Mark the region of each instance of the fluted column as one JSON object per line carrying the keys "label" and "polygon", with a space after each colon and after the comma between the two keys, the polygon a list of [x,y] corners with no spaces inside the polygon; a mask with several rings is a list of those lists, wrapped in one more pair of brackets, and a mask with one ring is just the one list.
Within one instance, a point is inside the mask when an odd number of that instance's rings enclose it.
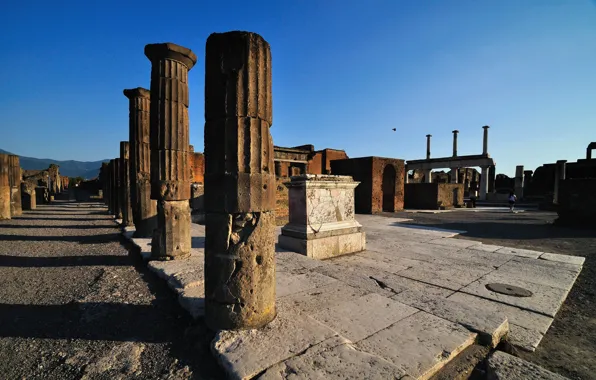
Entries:
{"label": "fluted column", "polygon": [[129,135],[130,149],[129,168],[130,172],[131,204],[135,229],[134,236],[147,238],[152,236],[157,224],[157,201],[150,198],[151,192],[150,169],[151,164],[150,149],[150,91],[140,87],[133,89],[124,89],[124,94],[129,100]]}
{"label": "fluted column", "polygon": [[11,217],[22,215],[21,188],[21,176],[20,161],[18,156],[14,155],[9,155],[9,178],[11,190]]}
{"label": "fluted column", "polygon": [[6,154],[0,154],[0,220],[5,219],[11,219],[11,189],[9,175],[9,156]]}
{"label": "fluted column", "polygon": [[191,214],[189,202],[191,194],[190,170],[188,157],[189,145],[189,129],[188,108],[189,104],[188,73],[197,61],[197,57],[190,49],[170,43],[150,44],[145,47],[145,54],[151,62],[150,144],[151,150],[151,199],[157,200],[157,228],[153,234],[152,247],[152,257],[156,259],[175,259],[189,256],[191,251]]}
{"label": "fluted column", "polygon": [[131,199],[129,161],[129,147],[130,145],[128,141],[120,141],[120,160],[121,166],[119,175],[120,177],[120,189],[119,193],[122,211],[122,226],[124,227],[133,226],[133,219],[131,203]]}
{"label": "fluted column", "polygon": [[230,32],[209,35],[206,46],[205,99],[205,194],[206,226],[205,265],[205,307],[207,324],[214,329],[261,328],[276,317],[275,298],[275,175],[273,143],[270,133],[272,122],[271,57],[269,44],[259,35],[246,32]]}

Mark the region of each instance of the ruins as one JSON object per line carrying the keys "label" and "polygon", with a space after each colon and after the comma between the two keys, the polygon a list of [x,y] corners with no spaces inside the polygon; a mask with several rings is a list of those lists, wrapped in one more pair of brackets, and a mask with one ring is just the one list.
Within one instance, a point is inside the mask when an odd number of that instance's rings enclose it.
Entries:
{"label": "ruins", "polygon": [[271,57],[269,44],[258,34],[246,32],[211,33],[206,43],[205,84],[205,224],[205,320],[212,329],[234,329],[263,327],[276,317],[275,296],[275,181],[273,144],[270,132],[272,124]]}
{"label": "ruins", "polygon": [[120,156],[119,161],[121,164],[119,176],[120,182],[119,196],[122,209],[122,227],[129,227],[133,225],[133,217],[132,213],[130,180],[129,163],[129,141],[120,141]]}
{"label": "ruins", "polygon": [[188,74],[197,61],[196,55],[189,49],[170,43],[145,45],[145,54],[151,62],[150,140],[151,162],[150,168],[151,190],[151,199],[157,200],[157,226],[153,233],[152,256],[156,259],[177,259],[190,255],[191,245],[190,227],[191,221],[189,201],[191,186],[188,157],[189,145],[189,130],[188,107],[189,103]]}
{"label": "ruins", "polygon": [[36,185],[30,182],[25,181],[21,183],[21,198],[22,210],[32,210],[36,209],[37,201],[36,189]]}
{"label": "ruins", "polygon": [[22,180],[21,170],[19,162],[19,157],[15,155],[9,155],[9,179],[11,190],[11,216],[17,216],[22,215],[21,188],[21,178]]}
{"label": "ruins", "polygon": [[0,219],[11,219],[11,192],[9,168],[9,156],[6,154],[0,154]]}

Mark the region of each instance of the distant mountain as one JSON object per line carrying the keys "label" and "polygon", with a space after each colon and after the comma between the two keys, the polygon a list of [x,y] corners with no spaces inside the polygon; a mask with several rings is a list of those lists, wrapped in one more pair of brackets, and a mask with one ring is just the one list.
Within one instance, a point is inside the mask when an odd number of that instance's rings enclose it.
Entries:
{"label": "distant mountain", "polygon": [[[40,170],[47,169],[51,163],[59,166],[59,174],[70,177],[82,177],[86,179],[96,178],[103,162],[109,162],[109,159],[91,162],[86,162],[70,160],[66,161],[61,161],[50,159],[42,159],[20,156],[19,155],[21,168],[25,170]],[[10,152],[0,149],[0,153],[9,154],[15,154]]]}

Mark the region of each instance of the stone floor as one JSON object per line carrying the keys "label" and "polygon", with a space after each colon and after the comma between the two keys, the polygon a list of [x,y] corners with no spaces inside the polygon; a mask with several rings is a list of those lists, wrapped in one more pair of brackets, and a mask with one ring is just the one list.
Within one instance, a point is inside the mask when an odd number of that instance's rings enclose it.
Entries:
{"label": "stone floor", "polygon": [[[533,351],[540,342],[583,267],[583,258],[489,245],[475,241],[450,238],[462,232],[408,226],[405,219],[357,215],[367,235],[367,251],[324,261],[316,261],[291,252],[277,249],[277,298],[278,318],[264,329],[218,333],[212,344],[213,354],[231,378],[281,379],[293,376],[305,378],[326,378],[330,376],[354,378],[429,378],[460,352],[473,343],[494,346],[505,334],[517,348]],[[148,264],[178,295],[180,303],[195,319],[203,315],[203,282],[204,226],[192,224],[193,252],[188,260],[163,262],[153,261]],[[517,297],[489,291],[485,285],[494,283],[523,288],[533,293],[530,297]],[[150,238],[133,240],[145,257],[150,251]],[[130,238],[131,230],[124,233]]]}

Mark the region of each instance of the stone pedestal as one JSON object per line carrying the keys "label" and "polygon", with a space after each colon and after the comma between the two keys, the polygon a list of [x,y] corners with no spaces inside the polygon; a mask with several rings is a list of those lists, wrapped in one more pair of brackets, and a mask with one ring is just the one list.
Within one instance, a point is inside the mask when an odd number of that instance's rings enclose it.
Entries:
{"label": "stone pedestal", "polygon": [[205,98],[205,214],[206,231],[205,254],[205,322],[213,329],[238,329],[263,327],[275,318],[275,193],[274,152],[270,129],[272,122],[271,57],[269,44],[259,35],[247,32],[231,32],[209,35],[206,46]]}
{"label": "stone pedestal", "polygon": [[24,181],[21,185],[21,194],[22,210],[32,210],[36,209],[36,193],[35,186],[32,184]]}
{"label": "stone pedestal", "polygon": [[129,131],[130,153],[129,161],[131,196],[131,204],[135,229],[134,236],[148,238],[153,236],[153,232],[157,226],[157,201],[151,199],[150,166],[150,90],[139,87],[137,88],[124,90],[124,94],[129,100]]}
{"label": "stone pedestal", "polygon": [[131,204],[130,174],[129,169],[129,142],[125,141],[120,141],[120,161],[122,165],[120,169],[120,185],[121,183],[119,194],[122,207],[122,226],[124,227],[133,226],[133,216]]}
{"label": "stone pedestal", "polygon": [[365,249],[365,235],[360,224],[354,218],[354,190],[359,183],[354,181],[351,176],[311,175],[291,177],[291,181],[285,185],[289,188],[289,223],[282,228],[282,233],[279,237],[279,246],[315,259],[323,259],[361,251]]}
{"label": "stone pedestal", "polygon": [[9,176],[9,158],[7,154],[0,154],[0,220],[7,219],[11,219],[11,190]]}
{"label": "stone pedestal", "polygon": [[514,192],[518,200],[519,200],[523,199],[524,189],[524,166],[522,165],[518,165],[517,167],[516,165],[516,170],[514,182]]}
{"label": "stone pedestal", "polygon": [[22,215],[21,192],[21,176],[20,161],[18,156],[14,155],[8,155],[9,163],[9,179],[11,191],[11,217],[18,216]]}
{"label": "stone pedestal", "polygon": [[189,129],[188,108],[189,104],[188,73],[196,63],[197,57],[191,50],[171,43],[145,45],[145,54],[151,62],[150,143],[151,165],[150,169],[151,189],[151,199],[157,200],[157,227],[153,233],[152,250],[152,258],[161,260],[183,258],[189,256],[191,251],[190,216],[190,208],[189,204],[191,183],[188,158],[189,146]]}

